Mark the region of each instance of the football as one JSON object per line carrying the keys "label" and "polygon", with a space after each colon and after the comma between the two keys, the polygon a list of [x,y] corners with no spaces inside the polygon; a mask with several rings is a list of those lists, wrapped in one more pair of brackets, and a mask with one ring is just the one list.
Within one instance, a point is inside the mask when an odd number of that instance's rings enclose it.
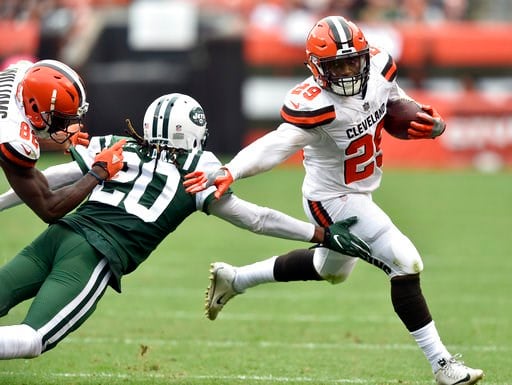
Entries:
{"label": "football", "polygon": [[409,139],[407,131],[409,127],[410,122],[417,119],[416,113],[423,111],[419,105],[414,101],[407,99],[400,99],[392,101],[388,101],[387,106],[387,112],[384,118],[384,128],[391,136],[401,139]]}

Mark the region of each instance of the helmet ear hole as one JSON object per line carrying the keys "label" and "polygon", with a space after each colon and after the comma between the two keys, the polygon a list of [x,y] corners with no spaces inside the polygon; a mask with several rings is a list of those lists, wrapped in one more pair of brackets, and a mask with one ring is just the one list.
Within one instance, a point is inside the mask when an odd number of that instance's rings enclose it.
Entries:
{"label": "helmet ear hole", "polygon": [[39,109],[37,105],[33,99],[32,98],[31,105],[32,111],[36,113],[39,113]]}

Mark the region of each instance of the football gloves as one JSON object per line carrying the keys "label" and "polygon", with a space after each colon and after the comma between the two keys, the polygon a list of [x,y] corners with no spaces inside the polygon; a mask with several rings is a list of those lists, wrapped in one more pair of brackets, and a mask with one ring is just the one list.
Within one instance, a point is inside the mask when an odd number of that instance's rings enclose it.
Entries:
{"label": "football gloves", "polygon": [[445,130],[446,126],[445,122],[436,110],[432,107],[428,105],[420,105],[424,112],[418,112],[417,116],[420,121],[412,121],[409,126],[408,133],[409,138],[413,139],[417,139],[434,138],[441,135]]}
{"label": "football gloves", "polygon": [[89,143],[89,134],[86,132],[79,131],[75,133],[69,138],[69,140],[72,146],[83,145],[81,146],[88,147]]}
{"label": "football gloves", "polygon": [[371,250],[368,244],[357,236],[350,232],[349,228],[357,222],[357,218],[355,215],[344,220],[334,223],[328,227],[325,228],[325,236],[322,245],[332,250],[342,254],[363,259],[364,260],[368,260],[371,255]]}
{"label": "football gloves", "polygon": [[122,139],[110,147],[103,150],[97,154],[92,165],[101,167],[107,174],[107,177],[103,180],[108,180],[112,178],[122,169],[124,165],[123,160],[123,150],[122,146],[126,143],[126,139]]}
{"label": "football gloves", "polygon": [[[67,137],[67,140],[62,141],[62,144],[65,144],[65,148],[64,153],[66,154],[70,154],[69,147],[74,146],[81,145],[88,148],[89,142],[89,133],[81,131],[83,125],[77,123],[69,126],[67,131],[61,133]],[[59,140],[55,140],[59,143]]]}
{"label": "football gloves", "polygon": [[195,171],[185,175],[185,180],[183,183],[186,188],[186,192],[194,194],[204,190],[211,186],[216,186],[217,190],[214,195],[216,199],[219,199],[228,189],[233,182],[233,178],[230,172],[227,168],[223,167],[214,172],[207,174],[202,171]]}

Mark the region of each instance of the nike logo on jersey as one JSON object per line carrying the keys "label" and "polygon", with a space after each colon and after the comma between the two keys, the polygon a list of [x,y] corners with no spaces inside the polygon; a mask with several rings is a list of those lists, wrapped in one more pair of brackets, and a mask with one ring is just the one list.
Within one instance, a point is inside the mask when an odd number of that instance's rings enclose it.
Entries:
{"label": "nike logo on jersey", "polygon": [[24,145],[25,144],[21,144],[21,146],[24,151],[26,155],[30,156],[32,154],[32,150]]}
{"label": "nike logo on jersey", "polygon": [[296,103],[292,101],[291,102],[292,105],[295,109],[299,109],[300,105],[300,103]]}

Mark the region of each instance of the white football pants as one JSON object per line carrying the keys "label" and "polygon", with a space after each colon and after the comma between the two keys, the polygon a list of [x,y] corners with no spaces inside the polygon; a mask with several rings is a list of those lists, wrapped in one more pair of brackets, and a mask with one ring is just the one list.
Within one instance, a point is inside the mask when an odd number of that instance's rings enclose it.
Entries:
{"label": "white football pants", "polygon": [[[423,263],[421,257],[413,244],[392,222],[388,215],[374,203],[370,194],[361,193],[344,195],[338,198],[320,202],[313,202],[303,199],[304,210],[311,222],[321,226],[327,223],[337,222],[352,216],[357,216],[358,222],[350,228],[351,232],[359,237],[369,244],[372,250],[371,258],[367,262],[379,267],[391,278],[400,275],[415,274],[423,271]],[[357,263],[358,259],[323,248],[316,248],[314,256],[314,265],[318,273],[325,279],[334,284],[345,281],[351,273]]]}

